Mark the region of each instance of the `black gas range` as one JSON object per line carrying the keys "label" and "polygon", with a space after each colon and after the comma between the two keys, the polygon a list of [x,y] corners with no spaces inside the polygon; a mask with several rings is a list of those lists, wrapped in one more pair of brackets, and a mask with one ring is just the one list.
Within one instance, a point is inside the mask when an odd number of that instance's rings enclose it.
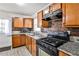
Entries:
{"label": "black gas range", "polygon": [[[37,44],[38,50],[40,47],[40,49],[44,51],[51,56],[57,56],[58,55],[58,51],[57,48],[65,43],[69,41],[69,36],[67,32],[53,32],[49,34],[48,35],[46,38],[42,38],[38,40],[37,39]],[[38,51],[38,52],[39,52],[40,51]],[[39,56],[39,53],[38,54]]]}

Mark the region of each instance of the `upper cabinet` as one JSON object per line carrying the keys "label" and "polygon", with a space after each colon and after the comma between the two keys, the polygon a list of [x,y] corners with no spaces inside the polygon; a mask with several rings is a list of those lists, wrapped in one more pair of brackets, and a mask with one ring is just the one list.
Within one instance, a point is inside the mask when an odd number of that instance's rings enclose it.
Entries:
{"label": "upper cabinet", "polygon": [[[44,28],[48,28],[49,26],[49,22],[45,20],[42,20],[42,27]],[[44,9],[43,12],[43,16],[48,13],[49,13],[49,7],[48,7]]]}
{"label": "upper cabinet", "polygon": [[47,10],[38,12],[37,15],[38,22],[38,26],[44,28],[48,28],[49,24],[48,26],[48,21],[43,20],[43,16],[47,13],[48,13],[48,8]]}
{"label": "upper cabinet", "polygon": [[43,13],[43,11],[41,11],[37,13],[37,15],[38,27],[41,27],[42,25]]}
{"label": "upper cabinet", "polygon": [[33,19],[31,18],[24,18],[24,27],[31,28],[33,27]]}
{"label": "upper cabinet", "polygon": [[14,18],[13,19],[13,27],[23,27],[23,18],[16,17]]}
{"label": "upper cabinet", "polygon": [[49,7],[49,12],[51,12],[55,11],[59,9],[61,9],[62,4],[60,3],[53,3],[55,4],[51,4]]}
{"label": "upper cabinet", "polygon": [[24,18],[14,17],[13,20],[13,27],[20,28],[24,28],[22,27],[29,28],[33,28],[33,19],[31,18]]}
{"label": "upper cabinet", "polygon": [[79,9],[78,11],[79,7],[79,4],[75,3],[65,3],[67,4],[62,4],[63,16],[63,25],[66,27],[79,27]]}
{"label": "upper cabinet", "polygon": [[48,28],[49,24],[49,22],[44,20],[42,22],[42,27],[44,28]]}

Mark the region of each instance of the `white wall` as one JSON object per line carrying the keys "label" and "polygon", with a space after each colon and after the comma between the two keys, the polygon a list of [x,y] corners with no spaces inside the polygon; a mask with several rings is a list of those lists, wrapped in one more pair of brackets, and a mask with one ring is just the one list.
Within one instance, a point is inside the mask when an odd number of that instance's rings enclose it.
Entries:
{"label": "white wall", "polygon": [[18,17],[26,17],[24,18],[28,17],[32,17],[31,16],[23,15],[13,13],[5,12],[0,11],[0,18],[7,18]]}

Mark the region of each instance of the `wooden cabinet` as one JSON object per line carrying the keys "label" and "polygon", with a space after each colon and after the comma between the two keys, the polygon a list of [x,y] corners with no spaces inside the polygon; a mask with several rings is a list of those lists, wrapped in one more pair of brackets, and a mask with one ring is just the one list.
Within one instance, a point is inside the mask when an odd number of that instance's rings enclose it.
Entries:
{"label": "wooden cabinet", "polygon": [[26,36],[26,46],[29,52],[34,56],[36,56],[37,51],[36,53],[37,50],[36,45],[36,40],[31,37],[27,35]]}
{"label": "wooden cabinet", "polygon": [[13,47],[17,47],[20,46],[25,45],[26,40],[25,42],[26,38],[26,36],[22,34],[21,35],[17,34],[19,35],[12,35],[12,45]]}
{"label": "wooden cabinet", "polygon": [[24,27],[29,28],[33,28],[33,19],[31,18],[24,18]]}
{"label": "wooden cabinet", "polygon": [[13,27],[20,28],[24,28],[22,27],[29,28],[33,28],[33,19],[31,18],[24,18],[14,17],[13,20]]}
{"label": "wooden cabinet", "polygon": [[70,56],[68,54],[61,51],[59,51],[59,56]]}
{"label": "wooden cabinet", "polygon": [[26,35],[26,46],[30,53],[32,53],[32,38],[30,36]]}
{"label": "wooden cabinet", "polygon": [[37,13],[37,15],[38,27],[42,27],[42,23],[43,15],[43,11],[41,11]]}
{"label": "wooden cabinet", "polygon": [[13,35],[12,38],[12,47],[17,47],[21,45],[20,42],[20,36],[18,35]]}
{"label": "wooden cabinet", "polygon": [[26,48],[28,49],[29,48],[28,45],[28,36],[26,34]]}
{"label": "wooden cabinet", "polygon": [[18,28],[23,27],[23,18],[15,17],[13,19],[13,27],[20,27]]}
{"label": "wooden cabinet", "polygon": [[79,27],[79,9],[78,11],[79,7],[79,4],[75,3],[65,3],[67,4],[63,3],[62,6],[62,10],[64,11],[63,14],[63,25],[66,27]]}
{"label": "wooden cabinet", "polygon": [[32,38],[30,36],[28,41],[29,45],[28,43],[29,46],[29,52],[32,53]]}
{"label": "wooden cabinet", "polygon": [[19,44],[24,45],[25,45],[26,41],[26,35],[22,34],[21,33],[20,38],[21,43]]}
{"label": "wooden cabinet", "polygon": [[35,56],[37,55],[37,49],[36,44],[36,40],[32,38],[32,55]]}
{"label": "wooden cabinet", "polygon": [[42,27],[44,28],[48,28],[49,26],[49,22],[44,20],[42,20]]}
{"label": "wooden cabinet", "polygon": [[55,4],[51,4],[49,7],[49,12],[52,12],[62,8],[61,5],[62,7],[61,3],[53,3]]}
{"label": "wooden cabinet", "polygon": [[44,20],[43,19],[43,14],[44,16],[43,11],[42,11],[38,13],[37,14],[38,24],[39,26],[44,28],[48,28],[49,24],[49,22]]}

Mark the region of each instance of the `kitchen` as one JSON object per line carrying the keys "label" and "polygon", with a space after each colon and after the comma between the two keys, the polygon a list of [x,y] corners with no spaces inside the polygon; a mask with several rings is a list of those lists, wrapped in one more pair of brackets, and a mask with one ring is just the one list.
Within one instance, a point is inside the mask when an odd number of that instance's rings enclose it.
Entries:
{"label": "kitchen", "polygon": [[[0,20],[1,24],[0,22],[1,27],[0,34],[0,55],[5,56],[79,56],[79,41],[78,43],[79,39],[79,32],[78,34],[79,30],[79,19],[78,21],[79,15],[78,17],[79,13],[78,10],[79,4],[77,3],[26,3],[22,4],[10,3],[3,3],[1,4],[0,5],[0,12],[1,18]],[[9,21],[5,21],[7,20],[9,19]]]}

